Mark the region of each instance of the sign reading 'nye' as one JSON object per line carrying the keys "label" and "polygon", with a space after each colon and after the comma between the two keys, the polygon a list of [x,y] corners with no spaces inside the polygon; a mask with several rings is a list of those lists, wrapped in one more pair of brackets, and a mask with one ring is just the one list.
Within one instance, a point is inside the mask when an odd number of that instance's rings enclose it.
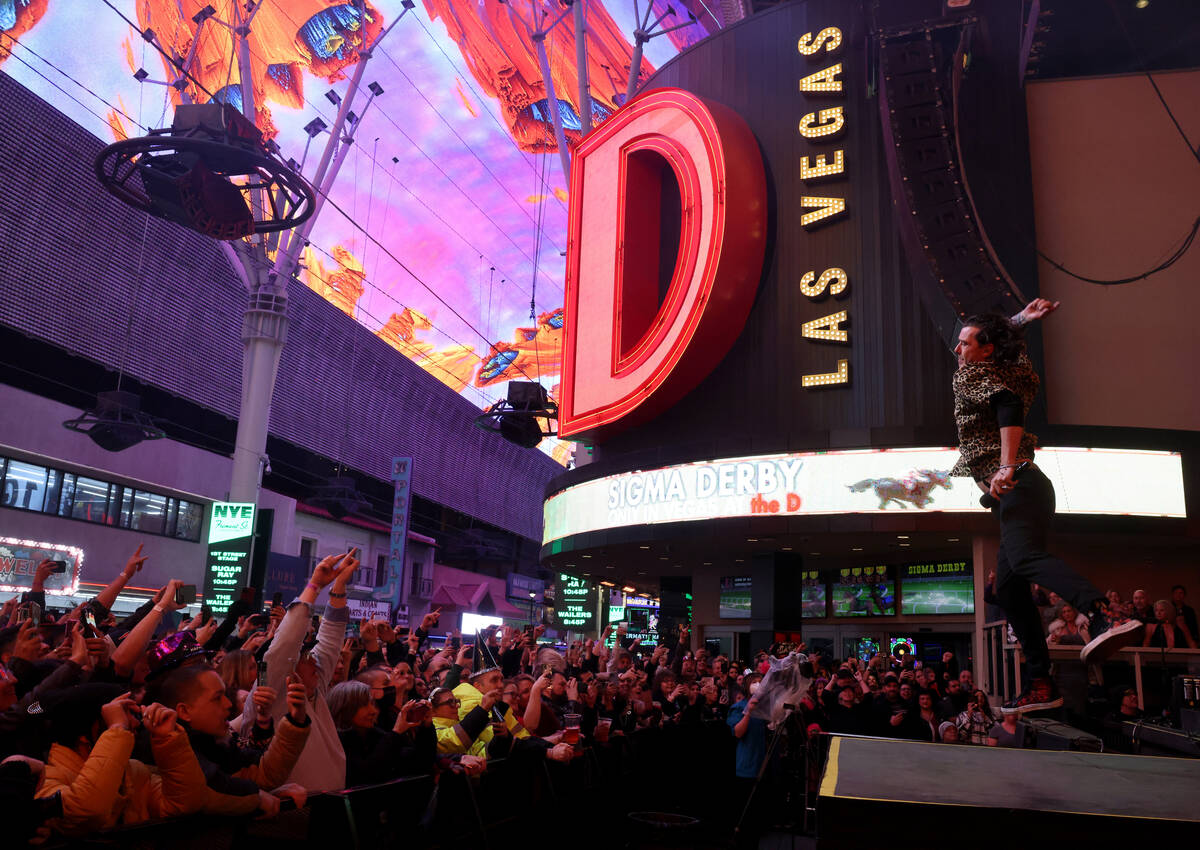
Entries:
{"label": "sign reading 'nye'", "polygon": [[204,582],[204,599],[215,614],[224,614],[247,581],[253,537],[255,507],[254,503],[226,503],[216,502],[212,506]]}

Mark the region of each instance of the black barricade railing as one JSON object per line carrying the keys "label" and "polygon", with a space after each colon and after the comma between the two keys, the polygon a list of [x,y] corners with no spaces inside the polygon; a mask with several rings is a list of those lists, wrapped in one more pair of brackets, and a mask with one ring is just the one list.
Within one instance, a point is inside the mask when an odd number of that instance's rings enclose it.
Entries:
{"label": "black barricade railing", "polygon": [[608,744],[586,746],[579,757],[564,765],[532,754],[489,760],[487,772],[473,779],[454,772],[404,778],[387,783],[310,796],[303,810],[284,812],[272,820],[209,816],[190,816],[101,833],[84,839],[53,840],[48,847],[197,850],[270,850],[275,847],[322,846],[337,850],[379,850],[391,847],[441,847],[502,848],[528,842],[533,835],[554,840],[556,831],[574,847],[641,845],[628,837],[642,827],[627,818],[628,812],[648,810],[687,813],[700,821],[692,831],[678,830],[677,846],[708,846],[730,832],[740,810],[732,793],[734,740],[725,722],[716,721],[698,726],[641,730],[629,736],[614,736]]}

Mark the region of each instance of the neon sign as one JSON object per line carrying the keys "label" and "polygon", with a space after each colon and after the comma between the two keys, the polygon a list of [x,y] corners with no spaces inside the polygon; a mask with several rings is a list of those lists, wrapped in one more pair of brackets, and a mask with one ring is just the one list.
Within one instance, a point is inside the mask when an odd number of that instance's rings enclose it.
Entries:
{"label": "neon sign", "polygon": [[38,564],[45,559],[67,561],[67,570],[63,573],[52,573],[44,582],[44,593],[51,595],[74,595],[78,589],[84,554],[82,548],[60,544],[42,542],[12,537],[0,537],[0,592],[23,592],[31,589]]}
{"label": "neon sign", "polygon": [[[749,315],[762,269],[767,223],[765,172],[755,138],[743,120],[729,108],[678,89],[660,89],[639,96],[581,142],[576,152],[571,179],[565,299],[564,371],[560,409],[560,435],[590,440],[656,416],[693,389],[726,355]],[[681,209],[680,242],[674,270],[661,306],[657,296],[663,178],[668,172],[679,186]]]}

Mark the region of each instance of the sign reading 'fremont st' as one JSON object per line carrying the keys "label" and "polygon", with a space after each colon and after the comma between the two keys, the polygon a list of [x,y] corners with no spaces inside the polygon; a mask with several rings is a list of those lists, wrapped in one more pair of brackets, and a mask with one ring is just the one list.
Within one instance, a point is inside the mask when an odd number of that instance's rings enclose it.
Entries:
{"label": "sign reading 'fremont st'", "polygon": [[[613,475],[572,486],[552,496],[545,504],[544,544],[578,534],[630,526],[741,517],[924,511],[981,512],[978,488],[968,479],[953,479],[948,475],[959,454],[955,448],[925,448],[772,455],[724,459]],[[1181,461],[1178,453],[1109,449],[1042,448],[1036,461],[1056,487],[1058,512],[1076,514],[1121,514],[1172,517],[1186,517]],[[1107,487],[1108,481],[1139,481],[1138,487]]]}

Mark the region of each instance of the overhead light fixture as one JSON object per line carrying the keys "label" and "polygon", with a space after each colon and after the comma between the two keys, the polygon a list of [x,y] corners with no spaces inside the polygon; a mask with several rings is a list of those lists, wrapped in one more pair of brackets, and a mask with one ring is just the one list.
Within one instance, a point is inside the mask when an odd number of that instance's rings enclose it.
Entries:
{"label": "overhead light fixture", "polygon": [[1140,9],[1145,9],[1150,5],[1149,0],[1136,0],[1135,4],[1135,8]]}
{"label": "overhead light fixture", "polygon": [[781,551],[792,551],[793,547],[788,546],[786,547],[781,547]]}
{"label": "overhead light fixture", "polygon": [[593,556],[589,554],[582,554],[581,557],[585,559],[590,558]]}
{"label": "overhead light fixture", "polygon": [[860,547],[855,547],[850,550],[854,552],[860,552],[864,550]]}
{"label": "overhead light fixture", "polygon": [[641,571],[638,571],[637,574],[642,576],[647,575],[647,571],[643,571],[645,570]]}
{"label": "overhead light fixture", "polygon": [[603,586],[610,587],[614,587],[615,583],[605,580],[601,580],[599,583]]}
{"label": "overhead light fixture", "polygon": [[896,539],[900,539],[904,540],[909,539],[909,535],[904,535],[898,534]]}
{"label": "overhead light fixture", "polygon": [[636,588],[632,586],[622,586],[622,590],[627,593],[632,593],[636,592]]}
{"label": "overhead light fixture", "polygon": [[712,564],[712,562],[703,562],[703,564],[701,565],[707,566],[711,566]]}
{"label": "overhead light fixture", "polygon": [[907,543],[900,543],[899,546],[902,547],[910,547],[911,544]]}
{"label": "overhead light fixture", "polygon": [[947,542],[959,542],[959,538],[949,538],[948,537]]}
{"label": "overhead light fixture", "polygon": [[641,545],[640,544],[639,549],[645,550],[649,550],[651,547],[648,545]]}
{"label": "overhead light fixture", "polygon": [[744,559],[742,559],[738,558],[740,559],[735,559],[735,563],[744,563]]}
{"label": "overhead light fixture", "polygon": [[810,556],[818,556],[822,553],[818,552],[809,552]]}
{"label": "overhead light fixture", "polygon": [[758,542],[759,539],[755,537],[749,537],[745,539],[747,543],[752,543]]}

